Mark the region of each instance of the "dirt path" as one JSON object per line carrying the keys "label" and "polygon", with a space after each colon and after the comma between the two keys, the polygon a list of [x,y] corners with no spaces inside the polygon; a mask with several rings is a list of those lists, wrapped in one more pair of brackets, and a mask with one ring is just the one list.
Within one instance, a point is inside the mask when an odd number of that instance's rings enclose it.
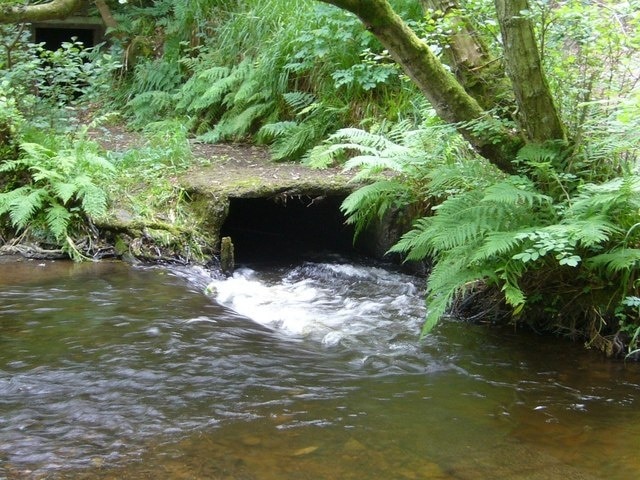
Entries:
{"label": "dirt path", "polygon": [[[194,158],[204,160],[200,166],[195,161],[193,166],[178,178],[179,183],[188,190],[205,191],[209,193],[219,192],[228,196],[240,197],[247,196],[260,196],[275,192],[316,193],[327,190],[337,193],[350,192],[354,187],[348,183],[353,176],[345,174],[339,167],[320,170],[309,168],[299,163],[289,162],[273,162],[267,147],[244,144],[207,144],[191,139],[190,144]],[[110,126],[96,129],[90,132],[90,136],[101,144],[106,150],[123,152],[128,149],[144,147],[145,137],[135,132],[130,132],[119,126]]]}
{"label": "dirt path", "polygon": [[232,197],[262,196],[280,192],[289,192],[293,194],[316,194],[330,192],[343,194],[354,189],[349,183],[350,176],[345,174],[338,168],[320,170],[312,169],[298,163],[278,163],[271,161],[267,148],[249,145],[237,144],[211,145],[192,143],[192,149],[195,156],[211,161],[210,165],[193,167],[180,178],[181,183],[189,188],[211,192],[218,191]]}

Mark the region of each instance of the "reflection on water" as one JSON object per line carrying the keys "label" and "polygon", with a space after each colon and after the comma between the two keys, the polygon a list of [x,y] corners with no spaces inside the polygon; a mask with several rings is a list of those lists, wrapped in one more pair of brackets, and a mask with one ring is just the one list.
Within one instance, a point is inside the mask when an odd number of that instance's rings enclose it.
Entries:
{"label": "reflection on water", "polygon": [[375,267],[355,265],[338,260],[263,271],[241,270],[231,279],[217,279],[198,269],[135,268],[115,263],[72,265],[63,262],[0,264],[0,479],[28,478],[305,479],[636,479],[640,473],[637,449],[640,436],[638,366],[606,361],[576,345],[517,332],[446,323],[424,341],[417,338],[424,313],[420,281]]}

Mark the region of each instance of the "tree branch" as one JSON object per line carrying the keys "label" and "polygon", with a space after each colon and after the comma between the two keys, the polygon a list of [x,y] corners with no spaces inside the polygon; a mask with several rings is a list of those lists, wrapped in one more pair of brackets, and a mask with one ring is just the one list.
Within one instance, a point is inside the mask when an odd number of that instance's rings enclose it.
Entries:
{"label": "tree branch", "polygon": [[109,28],[113,29],[117,27],[117,22],[113,16],[110,9],[105,0],[95,0],[96,7],[97,7],[100,14],[105,25]]}
{"label": "tree branch", "polygon": [[9,23],[34,22],[55,19],[64,19],[79,9],[86,0],[53,0],[47,3],[32,5],[14,4],[10,4],[0,1],[0,23]]}
{"label": "tree branch", "polygon": [[377,38],[418,87],[431,104],[438,115],[445,121],[456,125],[459,131],[474,147],[478,152],[503,171],[511,173],[513,168],[512,160],[521,144],[520,139],[503,127],[496,125],[497,129],[492,129],[491,138],[481,131],[473,129],[468,125],[488,118],[487,113],[473,97],[468,94],[460,83],[428,47],[406,24],[394,11],[387,0],[319,0],[346,10],[358,16],[367,29]]}

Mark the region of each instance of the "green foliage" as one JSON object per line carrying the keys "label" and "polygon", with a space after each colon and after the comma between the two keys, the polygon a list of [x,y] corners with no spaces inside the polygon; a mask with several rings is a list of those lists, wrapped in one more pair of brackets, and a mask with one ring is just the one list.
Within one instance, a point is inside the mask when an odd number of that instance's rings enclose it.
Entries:
{"label": "green foliage", "polygon": [[585,2],[578,0],[570,0],[555,4],[544,0],[531,1],[532,9],[530,13],[537,21],[539,41],[545,66],[557,104],[570,131],[578,138],[582,135],[584,126],[598,118],[606,118],[615,110],[619,99],[628,96],[640,78],[637,61],[640,50],[638,27],[640,23],[640,10],[634,2]]}
{"label": "green foliage", "polygon": [[334,163],[342,162],[350,157],[344,164],[346,170],[358,170],[352,181],[368,184],[347,197],[342,206],[348,223],[353,224],[357,235],[361,234],[371,222],[379,221],[391,210],[403,208],[413,212],[425,212],[434,197],[425,192],[425,172],[436,166],[456,164],[458,160],[471,155],[467,144],[455,135],[450,143],[442,140],[452,137],[452,129],[441,124],[430,110],[424,110],[425,119],[423,128],[414,129],[412,122],[401,122],[392,126],[384,133],[385,125],[379,125],[379,133],[353,128],[340,129],[322,144],[312,149],[305,157],[304,162],[314,168],[324,168]]}
{"label": "green foliage", "polygon": [[[593,312],[606,317],[637,325],[640,320],[621,307],[634,296],[638,286],[640,234],[638,215],[640,208],[640,177],[625,165],[635,164],[627,149],[623,158],[615,140],[610,138],[609,163],[599,169],[585,170],[584,165],[600,165],[584,155],[588,148],[569,151],[557,144],[525,146],[518,154],[519,175],[505,175],[465,151],[459,137],[428,117],[420,129],[399,129],[382,134],[352,129],[340,130],[325,144],[312,150],[308,161],[323,166],[352,154],[345,166],[359,169],[358,181],[370,182],[347,198],[342,207],[358,232],[393,207],[416,217],[414,225],[389,252],[402,254],[408,261],[432,260],[433,267],[428,279],[428,312],[424,327],[427,334],[461,297],[482,288],[499,292],[513,319],[562,328],[590,328]],[[624,125],[618,124],[620,142],[624,142],[636,123],[630,121]],[[611,163],[618,164],[620,175],[610,177]]]}
{"label": "green foliage", "polygon": [[4,46],[6,56],[4,61],[0,61],[0,74],[3,79],[2,91],[10,95],[23,116],[36,123],[41,127],[60,130],[70,127],[70,120],[67,109],[84,101],[98,97],[109,90],[110,73],[119,66],[111,54],[102,53],[99,47],[87,49],[78,41],[66,42],[56,51],[46,50],[43,45],[30,43],[23,26],[1,26],[0,31],[0,44]]}
{"label": "green foliage", "polygon": [[[4,84],[0,84],[0,164],[7,159],[13,158],[16,155],[19,141],[19,132],[24,120],[22,115],[17,109],[15,100],[4,93]],[[3,184],[0,181],[0,186]]]}
{"label": "green foliage", "polygon": [[18,158],[5,161],[0,166],[0,173],[4,175],[13,174],[25,179],[23,185],[0,192],[0,217],[7,216],[11,225],[19,231],[30,229],[46,243],[50,243],[61,247],[73,257],[82,256],[72,238],[91,224],[91,218],[98,218],[105,215],[108,201],[106,191],[99,185],[99,181],[106,178],[115,171],[113,165],[98,153],[96,145],[86,141],[78,141],[74,143],[63,141],[55,151],[40,144],[23,142],[20,145],[21,154]]}
{"label": "green foliage", "polygon": [[[209,142],[254,140],[271,145],[274,160],[297,159],[338,127],[369,119],[381,112],[396,118],[414,113],[412,101],[415,93],[373,37],[362,29],[358,18],[341,10],[310,0],[297,0],[292,3],[273,0],[253,0],[238,4],[231,2],[189,2],[180,6],[164,1],[154,3],[152,7],[135,8],[135,18],[126,18],[119,30],[130,39],[130,45],[123,47],[131,57],[136,51],[134,67],[129,67],[128,78],[121,87],[121,100],[126,102],[125,112],[137,128],[169,115],[187,118],[190,130],[202,141]],[[164,39],[164,46],[155,45],[149,38]],[[157,30],[161,30],[165,36],[158,37]],[[198,17],[202,23],[191,23]]]}
{"label": "green foliage", "polygon": [[109,152],[110,159],[117,169],[119,174],[119,180],[126,185],[131,181],[139,183],[140,179],[158,179],[184,171],[192,163],[193,157],[188,138],[188,130],[182,121],[172,119],[148,124],[143,131],[146,141],[144,145],[121,152]]}

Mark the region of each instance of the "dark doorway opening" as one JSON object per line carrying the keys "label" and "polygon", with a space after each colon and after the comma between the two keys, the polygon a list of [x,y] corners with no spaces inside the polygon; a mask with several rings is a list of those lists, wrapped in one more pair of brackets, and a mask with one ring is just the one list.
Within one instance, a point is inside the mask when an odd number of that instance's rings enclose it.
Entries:
{"label": "dark doorway opening", "polygon": [[263,198],[231,198],[229,213],[221,232],[222,236],[230,236],[234,244],[236,262],[240,264],[251,263],[280,263],[284,261],[297,261],[333,253],[338,253],[348,255],[356,253],[353,243],[353,228],[345,224],[345,219],[339,208],[345,197],[335,196],[317,196],[298,195],[291,197]]}
{"label": "dark doorway opening", "polygon": [[40,27],[36,27],[34,33],[35,43],[44,43],[44,48],[48,50],[54,51],[60,48],[64,42],[72,42],[73,38],[83,43],[84,47],[89,48],[95,46],[96,28]]}

